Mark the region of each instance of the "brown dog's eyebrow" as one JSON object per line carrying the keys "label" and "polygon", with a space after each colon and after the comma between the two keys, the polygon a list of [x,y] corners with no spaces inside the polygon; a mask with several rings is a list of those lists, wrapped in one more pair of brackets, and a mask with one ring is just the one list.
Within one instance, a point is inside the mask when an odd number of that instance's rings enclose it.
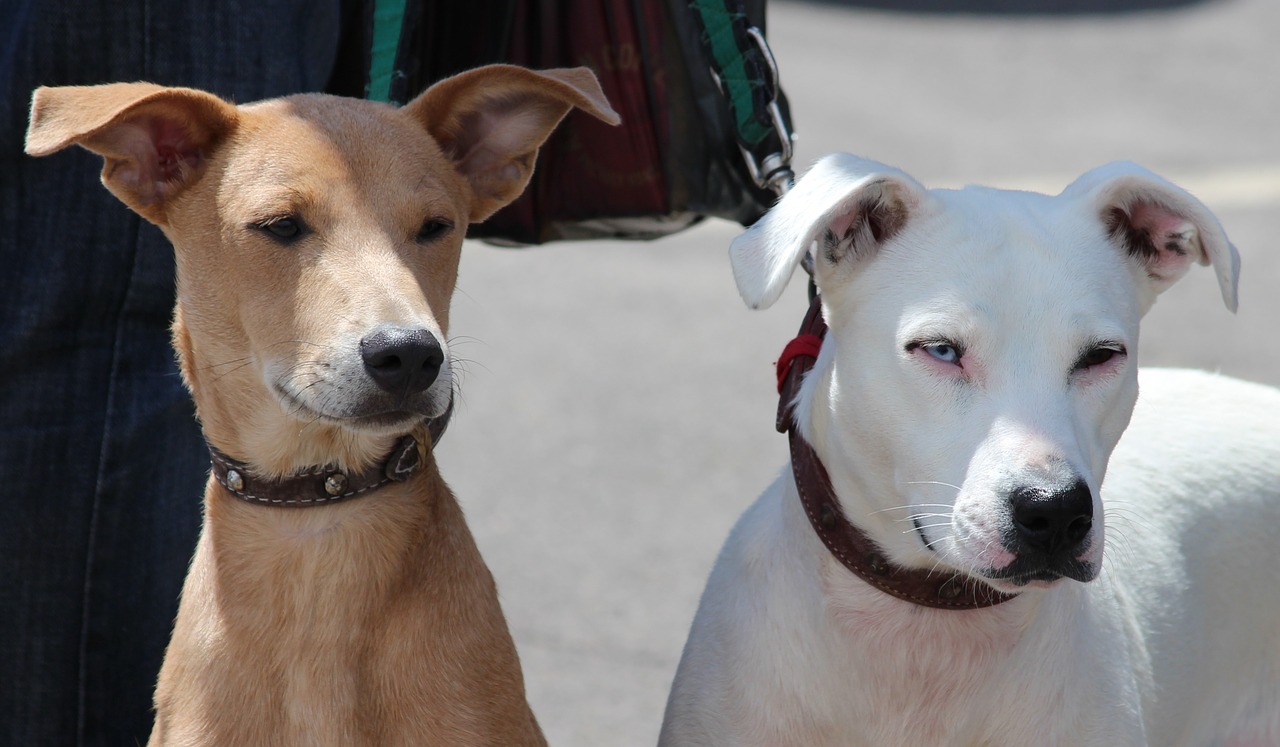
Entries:
{"label": "brown dog's eyebrow", "polygon": [[248,208],[247,222],[252,223],[259,223],[290,214],[301,212],[315,202],[314,193],[310,189],[281,185],[266,188],[259,194],[250,196],[251,204]]}
{"label": "brown dog's eyebrow", "polygon": [[[414,192],[423,192],[430,191],[438,194],[443,192],[447,189],[440,179],[435,174],[429,173],[424,173],[414,187]],[[442,197],[440,201],[444,201]]]}

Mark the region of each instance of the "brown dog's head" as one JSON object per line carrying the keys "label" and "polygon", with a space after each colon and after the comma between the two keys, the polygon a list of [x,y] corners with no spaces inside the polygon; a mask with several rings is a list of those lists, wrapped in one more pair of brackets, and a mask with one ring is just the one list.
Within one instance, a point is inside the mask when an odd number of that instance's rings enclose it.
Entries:
{"label": "brown dog's head", "polygon": [[540,145],[573,106],[613,124],[618,121],[591,72],[583,68],[536,72],[511,66],[489,66],[443,80],[400,109],[378,103],[313,94],[235,106],[205,92],[140,83],[38,89],[34,96],[26,152],[43,157],[75,143],[104,156],[103,183],[125,204],[164,230],[176,249],[178,293],[173,339],[209,441],[267,473],[284,473],[309,464],[335,462],[345,467],[358,467],[381,454],[395,437],[448,408],[453,384],[446,339],[449,304],[467,224],[481,221],[518,196],[528,183]]}

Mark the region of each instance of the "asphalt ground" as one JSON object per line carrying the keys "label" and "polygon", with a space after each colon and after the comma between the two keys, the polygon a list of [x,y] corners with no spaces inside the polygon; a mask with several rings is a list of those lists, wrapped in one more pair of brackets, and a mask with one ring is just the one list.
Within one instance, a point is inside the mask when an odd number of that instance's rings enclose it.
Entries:
{"label": "asphalt ground", "polygon": [[[725,252],[739,227],[716,220],[652,243],[585,242],[514,251],[475,243],[466,248],[451,322],[456,354],[465,359],[460,408],[438,455],[496,578],[523,663],[530,699],[552,744],[597,747],[654,744],[667,692],[707,573],[732,523],[786,463],[785,439],[774,432],[773,360],[798,325],[806,304],[799,281],[769,311],[749,313],[737,297]],[[1116,159],[1134,160],[1193,191],[1215,210],[1243,257],[1239,314],[1224,310],[1210,271],[1199,268],[1162,298],[1143,324],[1142,364],[1200,367],[1280,386],[1280,345],[1277,341],[1280,210],[1280,5],[1270,0],[1085,3],[1110,12],[1076,13],[1068,2],[973,2],[968,13],[902,10],[967,4],[904,0],[891,11],[858,4],[779,2],[770,4],[769,33],[800,136],[796,161],[799,171],[828,151],[847,150],[902,168],[930,187],[976,183],[1057,191],[1086,169]]]}

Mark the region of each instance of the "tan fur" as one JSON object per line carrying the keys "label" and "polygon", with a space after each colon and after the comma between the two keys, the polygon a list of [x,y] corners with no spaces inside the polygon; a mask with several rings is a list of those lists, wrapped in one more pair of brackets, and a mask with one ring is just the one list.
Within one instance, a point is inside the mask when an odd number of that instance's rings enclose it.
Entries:
{"label": "tan fur", "polygon": [[[519,663],[493,585],[456,501],[437,470],[422,419],[443,413],[453,383],[447,365],[416,410],[366,417],[368,405],[341,375],[363,335],[378,324],[417,324],[444,341],[462,239],[468,223],[483,220],[525,189],[541,142],[574,105],[606,121],[617,121],[589,70],[533,71],[494,65],[444,80],[401,109],[355,100],[308,94],[236,107],[203,92],[142,83],[39,89],[34,96],[27,151],[42,156],[77,143],[104,156],[103,182],[121,200],[166,231],[176,250],[178,297],[172,337],[208,441],[261,475],[284,475],[318,464],[360,469],[381,459],[400,435],[413,431],[424,444],[425,467],[411,479],[352,502],[310,509],[282,509],[242,503],[211,478],[205,493],[205,520],[156,692],[157,723],[150,744],[465,745],[543,745],[543,738],[525,699]],[[282,216],[298,216],[309,229],[305,239],[289,244],[275,241],[260,225]],[[453,228],[436,241],[417,240],[425,219],[446,221]]]}

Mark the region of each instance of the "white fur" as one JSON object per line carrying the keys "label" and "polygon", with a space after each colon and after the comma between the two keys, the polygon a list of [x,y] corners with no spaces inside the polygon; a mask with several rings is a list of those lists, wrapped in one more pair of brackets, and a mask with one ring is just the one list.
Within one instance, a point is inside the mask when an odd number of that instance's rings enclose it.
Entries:
{"label": "white fur", "polygon": [[[958,569],[1019,596],[994,608],[962,612],[921,608],[882,594],[850,574],[821,546],[800,507],[789,467],[737,522],[712,572],[671,691],[661,738],[662,745],[1023,746],[1067,745],[1184,747],[1280,745],[1280,549],[1280,391],[1203,373],[1157,369],[1137,372],[1138,321],[1159,294],[1195,261],[1214,265],[1225,303],[1234,309],[1239,258],[1212,214],[1191,195],[1130,163],[1090,171],[1057,197],[977,188],[929,191],[898,170],[843,154],[822,160],[768,215],[733,243],[731,255],[743,298],[754,307],[775,301],[802,254],[812,247],[830,333],[796,401],[800,430],[827,466],[844,512],[900,566]],[[1079,558],[1088,580],[1030,581],[997,577],[1018,553],[1006,545],[1011,485],[1056,485],[1069,477],[1086,483],[1094,501],[1092,526]],[[1119,214],[1128,230],[1151,237],[1149,256],[1130,256],[1113,224]],[[963,347],[958,366],[938,356],[937,340]],[[1097,365],[1081,363],[1097,348],[1128,350]],[[847,241],[824,241],[830,227]]]}

